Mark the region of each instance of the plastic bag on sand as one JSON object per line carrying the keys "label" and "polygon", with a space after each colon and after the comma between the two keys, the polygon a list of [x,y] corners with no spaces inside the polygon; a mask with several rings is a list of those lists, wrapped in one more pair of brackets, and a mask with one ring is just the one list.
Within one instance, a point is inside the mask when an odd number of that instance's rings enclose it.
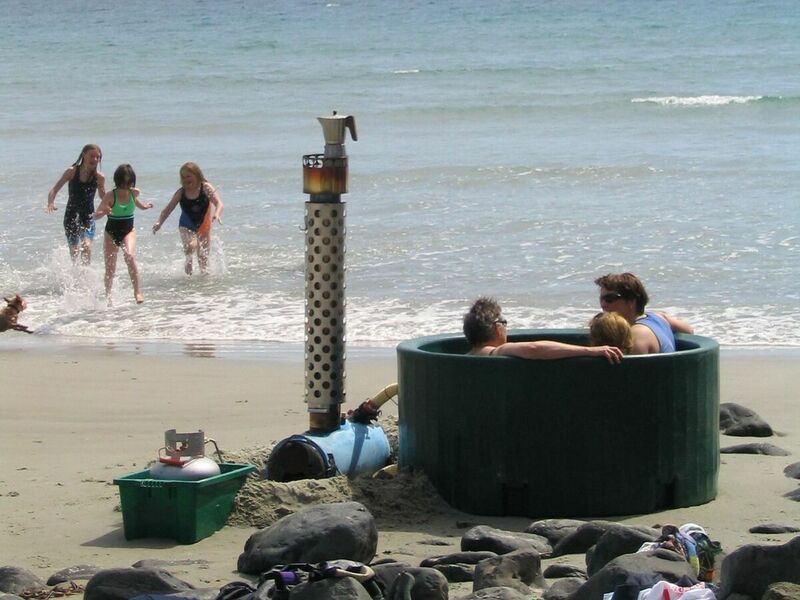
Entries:
{"label": "plastic bag on sand", "polygon": [[[706,587],[705,583],[699,583],[693,586],[688,587],[684,587],[665,581],[660,581],[651,588],[640,590],[637,600],[715,600],[716,598],[712,589]],[[610,592],[603,595],[603,600],[613,600],[614,593]]]}

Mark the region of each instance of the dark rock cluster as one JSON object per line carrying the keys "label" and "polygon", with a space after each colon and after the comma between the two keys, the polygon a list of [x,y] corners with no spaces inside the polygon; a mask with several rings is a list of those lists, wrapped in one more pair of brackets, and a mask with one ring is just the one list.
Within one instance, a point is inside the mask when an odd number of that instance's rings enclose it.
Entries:
{"label": "dark rock cluster", "polygon": [[[642,544],[658,539],[659,528],[633,527],[607,521],[546,520],[534,522],[523,532],[506,531],[482,525],[473,526],[462,535],[460,552],[428,557],[418,567],[386,557],[373,563],[379,537],[372,514],[357,501],[310,506],[252,534],[238,560],[238,570],[244,575],[261,575],[278,566],[293,563],[321,563],[325,561],[352,561],[370,566],[375,577],[365,581],[351,576],[298,580],[284,592],[290,600],[375,600],[448,600],[450,582],[472,582],[472,592],[460,600],[512,600],[538,598],[545,600],[602,600],[605,593],[649,586],[662,579],[686,587],[697,583],[696,572],[683,556],[664,548],[638,552]],[[187,562],[143,560],[128,568],[101,569],[88,565],[79,565],[53,574],[46,582],[24,568],[0,566],[0,599],[45,598],[49,586],[78,581],[83,585],[72,589],[88,600],[266,600],[277,596],[279,577],[232,582],[220,588],[199,588],[170,574],[169,566]],[[713,589],[718,600],[797,600],[800,587],[800,536],[780,545],[748,544],[730,552],[717,566]],[[582,554],[586,568],[566,563],[552,564],[542,573],[542,559]],[[772,524],[752,528],[759,532],[787,532],[793,528]]]}
{"label": "dark rock cluster", "polygon": [[771,426],[752,410],[735,403],[722,403],[720,406],[720,429],[723,434],[731,436],[758,437],[770,437],[774,434]]}
{"label": "dark rock cluster", "polygon": [[[774,433],[773,428],[751,409],[734,403],[721,403],[719,414],[719,424],[720,430],[724,435],[742,437],[771,437]],[[744,443],[721,448],[720,452],[724,454],[756,454],[772,456],[787,456],[791,453],[773,444],[767,443]]]}
{"label": "dark rock cluster", "polygon": [[[85,600],[265,600],[276,597],[278,578],[263,577],[276,567],[293,563],[311,564],[342,560],[369,565],[375,577],[366,583],[352,577],[308,578],[298,581],[281,595],[292,600],[368,600],[380,597],[385,600],[448,600],[450,583],[472,582],[472,592],[460,600],[519,600],[537,598],[544,600],[600,600],[610,591],[629,598],[631,589],[647,587],[660,580],[686,585],[697,584],[696,572],[683,556],[664,548],[639,552],[643,544],[659,539],[660,528],[636,527],[603,520],[548,519],[532,522],[523,532],[507,531],[476,523],[459,525],[468,526],[461,539],[461,552],[426,557],[418,567],[387,557],[374,561],[379,535],[373,515],[358,501],[315,504],[292,513],[251,535],[238,558],[237,569],[247,581],[235,581],[218,588],[199,588],[170,574],[169,569],[188,561],[142,560],[127,568],[103,569],[89,565],[77,565],[52,574],[46,582],[26,569],[10,566],[0,567],[0,600],[54,597],[82,592]],[[782,545],[748,544],[718,557],[713,586],[717,600],[800,600],[800,536]],[[772,437],[773,429],[750,409],[730,403],[720,406],[720,430],[727,436]],[[784,450],[767,443],[748,443],[721,449],[723,453],[786,455]],[[795,525],[766,523],[749,528],[752,534],[782,534],[800,531]],[[800,462],[785,468],[786,477],[800,478]],[[562,556],[583,555],[581,566],[561,561]],[[559,559],[542,572],[542,559]],[[420,542],[436,546],[436,540]]]}

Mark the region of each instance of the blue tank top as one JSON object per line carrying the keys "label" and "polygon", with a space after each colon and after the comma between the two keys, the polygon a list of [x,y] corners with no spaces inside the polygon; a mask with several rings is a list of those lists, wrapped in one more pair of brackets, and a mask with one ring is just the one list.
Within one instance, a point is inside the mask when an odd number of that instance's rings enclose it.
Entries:
{"label": "blue tank top", "polygon": [[645,313],[645,316],[638,318],[634,324],[641,324],[647,327],[654,333],[658,340],[659,344],[659,352],[662,353],[674,352],[676,349],[674,335],[668,322],[662,317],[658,315],[650,313]]}

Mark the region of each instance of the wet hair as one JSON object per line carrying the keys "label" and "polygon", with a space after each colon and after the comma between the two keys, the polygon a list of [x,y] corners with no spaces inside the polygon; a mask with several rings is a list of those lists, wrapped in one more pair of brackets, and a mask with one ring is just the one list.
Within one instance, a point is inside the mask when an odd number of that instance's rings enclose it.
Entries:
{"label": "wet hair", "polygon": [[609,345],[618,347],[625,354],[629,354],[633,347],[633,343],[631,327],[626,319],[616,312],[598,312],[591,320],[589,324],[590,332],[589,340],[591,346]]}
{"label": "wet hair", "polygon": [[179,171],[179,175],[183,176],[182,175],[185,170],[191,173],[202,183],[207,181],[201,169],[196,163],[192,162],[186,162],[180,167]]}
{"label": "wet hair", "polygon": [[131,165],[129,164],[120,164],[114,172],[114,183],[117,188],[133,188],[136,184],[136,175]]}
{"label": "wet hair", "polygon": [[480,297],[474,302],[469,311],[463,316],[463,332],[470,346],[475,347],[489,342],[494,337],[494,326],[497,320],[501,318],[501,309],[498,303],[493,298],[487,297]]}
{"label": "wet hair", "polygon": [[102,152],[99,146],[95,144],[86,144],[82,149],[77,159],[72,165],[74,167],[78,167],[82,165],[84,160],[85,155],[88,151],[92,150],[96,150],[100,155],[100,159],[102,162]]}
{"label": "wet hair", "polygon": [[619,293],[625,299],[634,299],[636,302],[636,307],[639,314],[644,313],[645,307],[649,301],[649,297],[641,280],[631,273],[626,272],[619,274],[608,274],[596,279],[593,283],[610,291]]}

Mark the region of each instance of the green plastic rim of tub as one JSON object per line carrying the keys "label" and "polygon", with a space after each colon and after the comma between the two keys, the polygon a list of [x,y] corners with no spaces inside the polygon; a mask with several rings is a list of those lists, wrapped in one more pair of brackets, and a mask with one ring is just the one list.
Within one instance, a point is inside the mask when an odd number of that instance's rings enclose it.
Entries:
{"label": "green plastic rim of tub", "polygon": [[[398,346],[400,469],[423,470],[449,505],[473,514],[537,517],[586,517],[638,514],[701,504],[716,498],[719,467],[719,346],[713,339],[692,335],[678,335],[676,353],[625,357],[621,365],[610,365],[605,359],[584,357],[549,361],[466,355],[468,348],[463,335],[438,335],[403,342]],[[586,345],[587,330],[516,330],[509,335],[510,341],[546,339]]]}

